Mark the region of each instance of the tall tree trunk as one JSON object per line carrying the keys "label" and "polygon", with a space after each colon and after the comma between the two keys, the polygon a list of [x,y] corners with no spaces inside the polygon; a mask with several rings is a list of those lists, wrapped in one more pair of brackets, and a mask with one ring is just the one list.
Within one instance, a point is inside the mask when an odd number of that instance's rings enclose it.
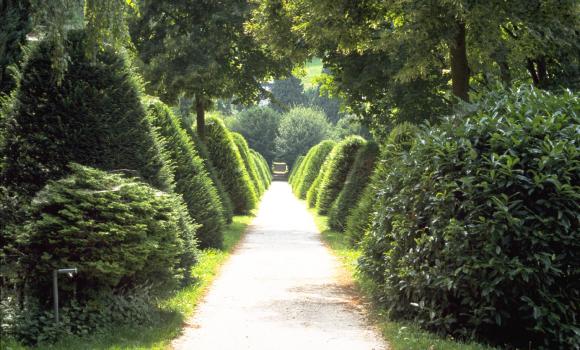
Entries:
{"label": "tall tree trunk", "polygon": [[450,52],[451,67],[452,89],[453,94],[465,101],[469,101],[468,88],[469,90],[469,70],[467,56],[466,40],[465,23],[458,21],[457,26],[458,30],[453,41],[449,44]]}
{"label": "tall tree trunk", "polygon": [[196,112],[197,130],[198,134],[202,140],[205,140],[205,108],[204,99],[202,95],[200,94],[196,94],[195,99],[196,108]]}

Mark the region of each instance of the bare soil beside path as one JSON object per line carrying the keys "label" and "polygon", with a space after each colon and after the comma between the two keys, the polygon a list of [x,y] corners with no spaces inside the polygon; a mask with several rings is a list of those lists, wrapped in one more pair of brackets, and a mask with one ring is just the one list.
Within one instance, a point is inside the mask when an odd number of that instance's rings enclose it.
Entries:
{"label": "bare soil beside path", "polygon": [[337,260],[323,244],[312,217],[302,203],[294,197],[288,184],[284,182],[274,182],[264,197],[257,216],[243,240],[212,285],[193,318],[189,320],[181,336],[172,343],[174,349],[230,350],[250,349],[255,350],[324,350],[384,350],[389,349],[378,332],[368,323],[352,289],[352,282]]}

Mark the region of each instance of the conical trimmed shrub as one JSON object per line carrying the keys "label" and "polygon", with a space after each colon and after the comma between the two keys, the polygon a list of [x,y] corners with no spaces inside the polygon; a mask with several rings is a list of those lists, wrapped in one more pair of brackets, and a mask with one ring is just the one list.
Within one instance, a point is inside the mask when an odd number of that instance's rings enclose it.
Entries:
{"label": "conical trimmed shrub", "polygon": [[221,120],[213,116],[209,116],[206,121],[206,136],[205,143],[212,162],[216,168],[218,177],[223,184],[232,201],[235,214],[246,214],[256,207],[257,201],[257,197],[252,187],[251,180],[246,168],[232,137]]}
{"label": "conical trimmed shrub", "polygon": [[362,138],[358,136],[350,136],[339,142],[330,155],[330,164],[322,180],[316,202],[316,209],[319,214],[326,214],[339,194],[343,187],[347,176],[353,164],[357,151],[367,142]]}
{"label": "conical trimmed shrub", "polygon": [[304,161],[305,157],[304,155],[300,155],[295,161],[290,172],[289,178],[288,179],[288,183],[291,184],[292,184],[294,178],[297,174],[301,168],[302,162]]}
{"label": "conical trimmed shrub", "polygon": [[331,229],[339,231],[344,231],[346,226],[347,219],[353,207],[355,208],[367,184],[375,166],[379,151],[378,145],[374,142],[368,142],[357,151],[354,163],[349,172],[343,188],[330,209],[328,222]]}
{"label": "conical trimmed shrub", "polygon": [[195,222],[202,225],[198,231],[198,238],[200,247],[205,248],[209,247],[220,248],[223,242],[223,231],[225,227],[225,221],[223,215],[223,208],[217,191],[194,146],[186,132],[181,126],[179,120],[165,104],[158,100],[148,98],[146,102],[150,120],[160,136],[161,143],[165,152],[169,155],[173,165],[175,184],[175,192],[182,195],[187,206],[188,212]]}
{"label": "conical trimmed shrub", "polygon": [[[307,154],[307,158],[304,162],[302,173],[300,177],[296,183],[293,183],[296,189],[297,195],[300,199],[305,199],[309,190],[318,176],[322,173],[321,169],[328,156],[336,144],[334,141],[326,140],[313,147]],[[315,196],[313,200],[315,200]]]}
{"label": "conical trimmed shrub", "polygon": [[260,180],[265,191],[269,186],[269,179],[266,173],[265,174],[264,166],[262,163],[262,161],[255,150],[250,149],[250,155],[253,162],[257,171]]}
{"label": "conical trimmed shrub", "polygon": [[20,86],[16,93],[12,114],[7,123],[5,146],[5,164],[1,180],[12,190],[29,199],[50,180],[61,178],[69,173],[68,163],[73,162],[105,170],[117,170],[137,176],[159,189],[168,190],[172,188],[170,173],[165,167],[142,104],[138,85],[124,58],[110,49],[99,51],[93,61],[87,57],[87,43],[85,32],[70,32],[64,45],[68,60],[67,69],[61,78],[52,68],[55,46],[46,39],[36,47],[23,67]]}
{"label": "conical trimmed shrub", "polygon": [[230,132],[235,143],[241,156],[247,171],[252,181],[253,187],[256,195],[261,196],[265,190],[257,172],[255,165],[250,155],[250,151],[247,143],[245,139],[241,134],[234,132]]}
{"label": "conical trimmed shrub", "polygon": [[205,168],[208,172],[211,179],[218,193],[222,205],[223,213],[222,213],[225,219],[228,224],[232,222],[233,214],[233,204],[223,184],[217,175],[217,171],[210,158],[206,145],[201,140],[197,132],[181,121],[181,126],[182,126],[193,143],[199,155],[203,160]]}

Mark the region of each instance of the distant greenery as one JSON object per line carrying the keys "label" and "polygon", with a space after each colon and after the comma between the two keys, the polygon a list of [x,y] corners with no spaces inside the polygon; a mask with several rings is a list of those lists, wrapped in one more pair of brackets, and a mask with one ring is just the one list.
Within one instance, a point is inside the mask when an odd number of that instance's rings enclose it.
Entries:
{"label": "distant greenery", "polygon": [[226,123],[229,129],[235,132],[242,134],[247,141],[249,147],[263,155],[269,164],[276,158],[274,142],[277,136],[281,118],[281,114],[268,107],[262,107],[256,106],[244,110],[234,116],[226,118]]}
{"label": "distant greenery", "polygon": [[275,146],[277,159],[285,162],[291,165],[299,155],[304,155],[313,146],[327,137],[330,129],[330,125],[322,112],[308,108],[302,107],[296,107],[283,115],[278,132],[278,136],[275,141]]}

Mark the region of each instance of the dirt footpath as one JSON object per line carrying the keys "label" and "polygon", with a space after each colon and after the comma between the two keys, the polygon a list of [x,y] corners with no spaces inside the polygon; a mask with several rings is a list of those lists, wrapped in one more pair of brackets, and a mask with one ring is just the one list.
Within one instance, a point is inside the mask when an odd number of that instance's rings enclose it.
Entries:
{"label": "dirt footpath", "polygon": [[377,331],[368,325],[353,295],[349,291],[349,282],[336,259],[322,243],[313,220],[304,206],[294,197],[288,184],[284,182],[274,182],[262,201],[259,212],[243,241],[214,282],[204,300],[180,337],[173,342],[174,349],[227,350],[343,350],[387,350],[386,346]]}

